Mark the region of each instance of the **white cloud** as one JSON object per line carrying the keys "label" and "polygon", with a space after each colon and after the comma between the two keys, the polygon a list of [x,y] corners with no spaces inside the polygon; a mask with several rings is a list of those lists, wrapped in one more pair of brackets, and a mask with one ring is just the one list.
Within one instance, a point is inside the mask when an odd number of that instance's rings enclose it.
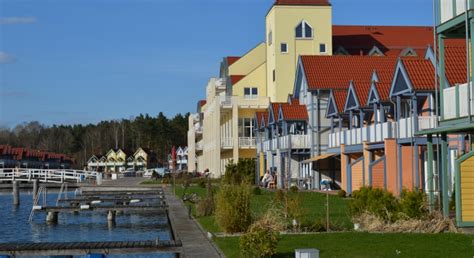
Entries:
{"label": "white cloud", "polygon": [[0,64],[14,63],[16,60],[17,59],[13,56],[7,53],[3,52],[0,51]]}
{"label": "white cloud", "polygon": [[0,24],[27,24],[34,23],[37,21],[36,17],[32,16],[27,16],[23,17],[0,17]]}

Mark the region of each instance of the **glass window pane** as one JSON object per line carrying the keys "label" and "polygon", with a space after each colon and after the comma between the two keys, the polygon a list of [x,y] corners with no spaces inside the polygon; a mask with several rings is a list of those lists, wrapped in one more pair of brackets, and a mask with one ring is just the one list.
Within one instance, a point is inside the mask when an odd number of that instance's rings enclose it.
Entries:
{"label": "glass window pane", "polygon": [[307,24],[305,24],[305,37],[307,38],[311,38],[312,36],[312,28]]}
{"label": "glass window pane", "polygon": [[283,53],[287,53],[288,52],[287,45],[286,43],[282,43],[281,46],[281,52]]}
{"label": "glass window pane", "polygon": [[252,88],[252,95],[257,96],[258,94],[258,88]]}
{"label": "glass window pane", "polygon": [[303,23],[300,23],[296,28],[296,37],[298,38],[302,38],[303,36]]}
{"label": "glass window pane", "polygon": [[250,88],[244,88],[244,95],[250,95]]}
{"label": "glass window pane", "polygon": [[326,53],[326,45],[324,44],[320,44],[320,53]]}

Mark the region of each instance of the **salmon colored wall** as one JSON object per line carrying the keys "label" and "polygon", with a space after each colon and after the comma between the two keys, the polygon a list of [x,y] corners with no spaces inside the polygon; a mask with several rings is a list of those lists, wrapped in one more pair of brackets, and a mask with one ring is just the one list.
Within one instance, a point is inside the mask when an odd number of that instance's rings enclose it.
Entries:
{"label": "salmon colored wall", "polygon": [[347,191],[347,172],[346,165],[348,162],[348,156],[344,154],[345,150],[345,145],[342,144],[340,148],[341,148],[341,185],[341,189]]}
{"label": "salmon colored wall", "polygon": [[398,180],[398,174],[397,170],[398,166],[397,158],[397,146],[396,139],[386,139],[385,141],[386,161],[387,183],[387,190],[391,192],[395,195],[399,195]]}
{"label": "salmon colored wall", "polygon": [[401,149],[402,158],[401,156],[402,164],[402,188],[408,190],[413,190],[414,186],[414,182],[415,182],[413,170],[415,161],[414,160],[414,152],[411,146],[402,146]]}
{"label": "salmon colored wall", "polygon": [[385,162],[381,161],[372,167],[372,186],[373,188],[377,188],[384,189],[384,172]]}
{"label": "salmon colored wall", "polygon": [[352,191],[355,191],[360,189],[363,185],[363,161],[359,161],[351,167],[352,185]]}

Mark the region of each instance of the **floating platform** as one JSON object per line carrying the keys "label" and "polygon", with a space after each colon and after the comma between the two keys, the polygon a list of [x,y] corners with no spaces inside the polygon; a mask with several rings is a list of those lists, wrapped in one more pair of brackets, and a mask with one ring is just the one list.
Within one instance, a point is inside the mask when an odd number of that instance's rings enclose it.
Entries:
{"label": "floating platform", "polygon": [[102,242],[60,242],[38,243],[4,243],[0,244],[0,255],[13,256],[59,256],[63,255],[67,256],[74,255],[101,254],[118,254],[141,253],[182,253],[182,244],[180,240],[152,240],[150,241],[124,241]]}

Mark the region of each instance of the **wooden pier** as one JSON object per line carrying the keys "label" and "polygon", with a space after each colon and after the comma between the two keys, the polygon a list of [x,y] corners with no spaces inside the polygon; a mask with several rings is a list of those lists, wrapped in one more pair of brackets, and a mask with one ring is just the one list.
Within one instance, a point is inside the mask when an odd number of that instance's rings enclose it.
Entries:
{"label": "wooden pier", "polygon": [[18,256],[61,256],[84,255],[97,253],[100,254],[120,254],[143,253],[178,253],[182,252],[182,244],[180,240],[152,240],[150,241],[136,241],[92,242],[84,242],[44,243],[12,243],[0,244],[0,255],[5,255],[13,257]]}

